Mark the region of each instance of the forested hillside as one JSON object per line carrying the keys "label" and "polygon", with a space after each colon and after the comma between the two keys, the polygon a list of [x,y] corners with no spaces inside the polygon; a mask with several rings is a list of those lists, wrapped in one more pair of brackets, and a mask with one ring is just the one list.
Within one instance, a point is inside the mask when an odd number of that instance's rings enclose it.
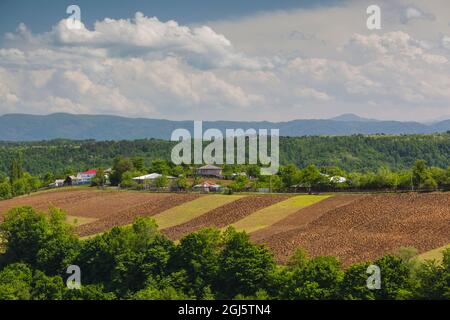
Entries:
{"label": "forested hillside", "polygon": [[[63,113],[57,113],[48,115],[8,114],[0,116],[0,140],[9,141],[28,141],[49,140],[59,138],[79,140],[83,139],[110,140],[130,140],[150,138],[169,139],[174,129],[183,128],[193,132],[193,121],[176,121],[160,119],[131,118],[109,115],[79,115]],[[450,119],[430,124],[414,122],[385,121],[362,118],[352,114],[347,114],[331,119],[300,119],[283,122],[255,121],[203,121],[203,129],[214,128],[224,131],[231,128],[254,129],[279,129],[280,135],[287,136],[332,135],[337,136],[357,134],[428,134],[445,132],[450,130]]]}
{"label": "forested hillside", "polygon": [[[428,165],[446,168],[450,165],[450,133],[426,135],[376,135],[366,136],[360,135],[333,137],[320,136],[304,137],[281,137],[280,142],[280,160],[283,165],[293,163],[300,167],[304,167],[309,164],[314,164],[318,166],[337,166],[347,171],[375,171],[381,167],[385,166],[391,169],[397,169],[410,168],[416,159],[424,159]],[[6,174],[13,158],[21,157],[24,169],[34,175],[42,175],[48,172],[55,174],[98,167],[110,167],[117,156],[133,157],[138,156],[144,158],[148,166],[152,160],[159,159],[170,160],[171,148],[176,143],[168,141],[152,139],[130,141],[102,141],[86,140],[82,141],[58,140],[35,142],[0,142],[0,174]]]}

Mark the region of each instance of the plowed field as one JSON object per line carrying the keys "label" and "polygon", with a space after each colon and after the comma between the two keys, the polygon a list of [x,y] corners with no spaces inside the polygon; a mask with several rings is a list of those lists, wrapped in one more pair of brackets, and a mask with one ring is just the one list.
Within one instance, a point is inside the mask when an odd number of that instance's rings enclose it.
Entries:
{"label": "plowed field", "polygon": [[274,204],[281,201],[286,200],[289,196],[281,195],[252,195],[237,200],[219,207],[187,222],[179,225],[164,229],[162,232],[170,238],[173,239],[179,239],[187,234],[205,227],[212,227],[221,228],[240,220],[245,217],[256,211]]}
{"label": "plowed field", "polygon": [[[403,246],[412,246],[423,252],[442,246],[450,242],[450,193],[408,194],[368,195],[341,206],[320,214],[314,219],[294,228],[290,228],[287,222],[285,232],[281,228],[276,232],[265,230],[255,233],[252,237],[258,242],[267,244],[274,252],[278,261],[283,263],[297,247],[304,247],[312,256],[325,255],[335,255],[346,265],[356,262],[373,259],[387,252]],[[303,210],[309,215],[314,215],[313,206],[298,211],[297,216],[301,218]],[[319,202],[316,209],[320,211],[320,206],[338,197]],[[295,217],[291,215],[286,222],[290,220],[295,225]]]}
{"label": "plowed field", "polygon": [[101,191],[90,189],[70,189],[64,190],[38,193],[30,196],[16,198],[4,201],[0,201],[0,215],[13,207],[28,205],[40,210],[47,210],[50,205],[65,209],[71,217],[82,217],[96,220],[78,226],[76,230],[81,236],[89,235],[104,231],[112,227],[132,223],[135,218],[139,216],[152,216],[188,201],[196,199],[202,196],[198,194],[180,194],[158,193],[130,192],[108,191]]}
{"label": "plowed field", "polygon": [[13,207],[28,205],[44,211],[51,205],[62,208],[68,212],[68,220],[73,222],[79,235],[86,236],[105,231],[115,226],[130,224],[137,216],[155,216],[162,226],[162,232],[172,239],[176,240],[191,232],[207,227],[223,228],[233,223],[239,230],[247,230],[254,242],[267,244],[274,253],[277,261],[283,263],[299,247],[306,249],[312,256],[327,255],[336,256],[346,265],[361,261],[371,260],[385,253],[403,246],[411,246],[416,248],[422,253],[450,244],[450,193],[353,195],[315,196],[269,195],[244,195],[234,196],[110,191],[100,191],[90,188],[74,188],[39,193],[0,202],[0,221],[4,212]]}

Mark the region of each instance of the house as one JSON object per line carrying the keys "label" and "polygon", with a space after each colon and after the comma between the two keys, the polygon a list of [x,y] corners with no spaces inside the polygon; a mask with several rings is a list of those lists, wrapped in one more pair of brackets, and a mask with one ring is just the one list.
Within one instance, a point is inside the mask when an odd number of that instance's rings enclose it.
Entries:
{"label": "house", "polygon": [[56,179],[54,183],[49,184],[48,187],[52,188],[56,188],[64,186],[64,184],[65,180],[63,179]]}
{"label": "house", "polygon": [[208,164],[197,169],[196,171],[197,175],[204,176],[212,176],[221,178],[222,176],[222,168],[212,165]]}
{"label": "house", "polygon": [[77,175],[76,180],[77,178],[77,184],[87,184],[91,183],[92,178],[93,178],[96,176],[97,170],[93,169],[82,172],[79,172]]}
{"label": "house", "polygon": [[340,183],[344,183],[348,180],[344,177],[340,176],[331,176],[331,177],[327,174],[325,174],[321,173],[321,175],[329,179],[330,182],[338,184]]}
{"label": "house", "polygon": [[76,176],[70,175],[72,176],[67,176],[65,180],[64,181],[64,185],[70,186],[78,184],[78,181]]}
{"label": "house", "polygon": [[[146,181],[152,181],[164,175],[157,173],[152,173],[150,174],[132,178],[132,180],[138,183],[143,183]],[[170,176],[166,176],[166,178],[171,179],[175,179],[175,177]]]}
{"label": "house", "polygon": [[65,180],[64,181],[64,185],[72,186],[73,185],[86,184],[90,184],[92,179],[96,176],[97,172],[97,170],[93,169],[92,170],[88,170],[83,172],[79,172],[76,176],[70,175],[72,176],[67,176]]}
{"label": "house", "polygon": [[205,182],[198,184],[193,187],[195,189],[193,190],[204,192],[219,192],[223,187],[213,182],[205,181]]}
{"label": "house", "polygon": [[344,177],[340,176],[334,176],[330,178],[330,182],[335,183],[344,183],[348,180]]}

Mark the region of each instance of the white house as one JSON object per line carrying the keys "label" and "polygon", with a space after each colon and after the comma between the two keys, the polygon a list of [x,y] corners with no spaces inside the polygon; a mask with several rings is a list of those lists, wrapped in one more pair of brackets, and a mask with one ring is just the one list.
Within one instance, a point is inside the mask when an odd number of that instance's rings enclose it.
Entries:
{"label": "white house", "polygon": [[65,180],[63,179],[56,179],[54,183],[49,184],[49,187],[52,188],[56,188],[64,186],[64,184]]}
{"label": "white house", "polygon": [[330,182],[337,183],[344,183],[348,180],[344,177],[340,176],[334,176],[330,178]]}
{"label": "white house", "polygon": [[340,176],[333,176],[331,177],[327,174],[325,174],[321,173],[321,175],[327,178],[329,178],[329,181],[333,183],[344,183],[348,180],[344,177]]}
{"label": "white house", "polygon": [[[139,183],[143,183],[145,181],[158,179],[157,178],[164,176],[162,174],[156,173],[152,173],[150,174],[149,174],[137,177],[132,178],[132,180]],[[169,179],[175,179],[174,177],[170,176],[165,176]]]}

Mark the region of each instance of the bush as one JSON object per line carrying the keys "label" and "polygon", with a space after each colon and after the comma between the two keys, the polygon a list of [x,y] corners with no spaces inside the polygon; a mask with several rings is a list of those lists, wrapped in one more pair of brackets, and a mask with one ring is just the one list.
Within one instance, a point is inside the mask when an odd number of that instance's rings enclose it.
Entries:
{"label": "bush", "polygon": [[0,200],[3,200],[12,198],[12,190],[11,186],[9,182],[5,181],[0,183]]}
{"label": "bush", "polygon": [[26,265],[21,263],[11,264],[4,268],[0,273],[0,300],[27,300],[31,299],[32,270]]}
{"label": "bush", "polygon": [[6,213],[4,222],[0,226],[0,238],[5,239],[5,260],[10,263],[19,262],[23,262],[29,264],[32,268],[36,268],[47,272],[50,274],[62,274],[73,259],[77,254],[79,247],[79,240],[74,234],[72,228],[65,220],[65,214],[62,210],[54,208],[49,208],[49,214],[45,214],[37,211],[30,207],[19,207],[10,210]]}

